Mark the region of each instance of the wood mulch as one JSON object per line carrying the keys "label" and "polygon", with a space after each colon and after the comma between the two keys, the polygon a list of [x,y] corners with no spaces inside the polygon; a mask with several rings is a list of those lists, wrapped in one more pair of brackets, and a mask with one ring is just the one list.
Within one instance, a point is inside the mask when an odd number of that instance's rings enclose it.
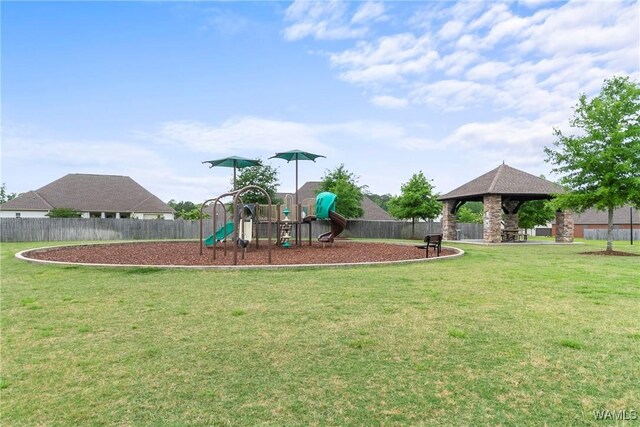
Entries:
{"label": "wood mulch", "polygon": [[604,250],[606,251],[597,251],[583,252],[580,254],[587,255],[609,256],[640,256],[640,255],[633,253],[621,251],[617,251],[613,250],[612,251],[608,251]]}
{"label": "wood mulch", "polygon": [[[201,256],[199,242],[168,242],[140,242],[70,246],[30,252],[24,255],[33,259],[79,263],[143,265],[177,265],[186,266],[233,265],[233,246],[228,242],[226,257],[221,244],[216,249],[216,260],[213,259],[213,249],[204,248]],[[271,246],[272,265],[358,263],[420,259],[425,257],[425,250],[418,249],[412,245],[352,242],[338,239],[333,246],[314,242],[310,247],[306,241],[301,247],[293,246],[288,249],[278,246]],[[242,250],[238,248],[237,256],[239,265],[268,265],[267,241],[261,241],[258,249],[252,243],[247,249],[242,260]],[[443,248],[440,256],[456,254],[455,250]],[[429,252],[429,258],[436,257],[432,248]]]}

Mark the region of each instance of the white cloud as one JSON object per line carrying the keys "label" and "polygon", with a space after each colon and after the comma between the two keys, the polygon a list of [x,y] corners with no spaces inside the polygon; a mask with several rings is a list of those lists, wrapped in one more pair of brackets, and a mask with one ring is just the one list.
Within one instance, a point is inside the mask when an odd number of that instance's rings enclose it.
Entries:
{"label": "white cloud", "polygon": [[444,138],[443,142],[449,145],[459,145],[468,148],[480,148],[484,149],[493,146],[514,146],[522,148],[528,145],[537,145],[542,141],[549,141],[552,137],[551,131],[552,127],[551,124],[543,120],[532,120],[512,118],[508,118],[493,122],[473,122],[467,123],[455,129],[451,134]]}
{"label": "white cloud", "polygon": [[431,105],[447,111],[457,111],[472,107],[488,100],[496,98],[500,91],[491,85],[482,84],[474,82],[458,80],[441,80],[434,83],[419,85],[411,92],[410,97],[414,103]]}
{"label": "white cloud", "polygon": [[[357,42],[353,47],[329,55],[331,65],[339,71],[339,78],[350,83],[367,86],[372,92],[372,104],[385,108],[402,103],[393,103],[398,99],[452,111],[465,109],[483,104],[498,111],[513,108],[519,114],[546,114],[569,107],[580,92],[592,93],[600,89],[603,79],[614,75],[637,75],[640,62],[639,9],[636,2],[591,2],[576,1],[567,3],[543,3],[535,5],[535,12],[523,13],[510,3],[459,2],[450,7],[432,3],[417,11],[409,23],[420,31],[387,34],[370,40]],[[385,98],[389,92],[395,93],[394,99]]]}
{"label": "white cloud", "polygon": [[465,23],[461,21],[452,20],[444,24],[438,33],[438,35],[441,39],[448,40],[458,37],[464,29]]}
{"label": "white cloud", "polygon": [[408,100],[404,99],[386,95],[387,96],[376,96],[371,99],[371,101],[373,104],[383,108],[392,109],[405,108],[408,104]]}
{"label": "white cloud", "polygon": [[640,19],[640,10],[636,2],[571,2],[556,10],[541,22],[527,30],[527,38],[523,40],[519,47],[522,51],[529,52],[535,49],[550,55],[559,54],[568,55],[588,51],[600,51],[615,50],[631,45],[638,46],[638,23]]}
{"label": "white cloud", "polygon": [[519,0],[519,3],[523,4],[528,7],[532,8],[536,8],[543,5],[557,1],[558,0]]}
{"label": "white cloud", "polygon": [[417,39],[413,34],[407,33],[397,34],[397,35],[381,37],[377,41],[377,43],[359,42],[355,49],[345,51],[339,54],[331,55],[330,59],[333,65],[356,67],[363,67],[381,64],[400,64],[414,60],[429,52],[430,39],[427,35]]}
{"label": "white cloud", "polygon": [[450,14],[453,18],[465,21],[465,22],[471,20],[475,16],[481,13],[485,6],[480,2],[470,2],[456,2],[450,10]]}
{"label": "white cloud", "polygon": [[179,121],[164,123],[156,133],[138,134],[144,138],[165,144],[170,144],[186,148],[193,151],[223,156],[228,154],[251,150],[258,150],[264,152],[273,152],[291,149],[292,142],[297,148],[311,151],[326,150],[326,146],[319,141],[317,131],[314,127],[290,121],[282,121],[265,119],[253,117],[241,117],[228,120],[217,126],[212,126],[201,122],[189,121]]}
{"label": "white cloud", "polygon": [[35,138],[4,134],[3,139],[3,145],[2,150],[3,160],[21,162],[28,161],[36,165],[48,164],[60,166],[64,165],[71,170],[77,170],[77,168],[113,168],[117,169],[140,164],[142,158],[144,163],[152,164],[157,167],[164,165],[164,161],[157,153],[141,146],[114,141],[79,141],[61,140],[49,137],[43,137]]}
{"label": "white cloud", "polygon": [[363,120],[342,123],[337,125],[324,125],[323,130],[327,132],[327,136],[341,135],[341,137],[352,143],[365,145],[378,144],[381,150],[387,150],[395,148],[400,148],[412,151],[419,151],[432,150],[437,148],[435,142],[431,139],[420,136],[421,132],[395,123],[378,121]]}
{"label": "white cloud", "polygon": [[498,23],[492,27],[484,41],[484,46],[494,46],[504,39],[513,39],[518,38],[521,33],[526,29],[529,24],[529,20],[517,17],[509,16],[508,19]]}
{"label": "white cloud", "polygon": [[466,73],[466,77],[470,80],[494,80],[511,69],[509,65],[503,62],[493,61],[489,61],[480,64],[471,69]]}
{"label": "white cloud", "polygon": [[449,149],[458,151],[468,159],[473,159],[487,170],[497,166],[499,161],[504,161],[512,166],[519,167],[538,174],[544,161],[544,153],[543,148],[552,144],[554,140],[552,129],[556,124],[553,117],[544,116],[535,120],[531,120],[520,118],[506,118],[491,122],[470,122],[456,128],[442,141]]}
{"label": "white cloud", "polygon": [[458,50],[441,58],[436,64],[436,68],[443,71],[447,76],[454,76],[462,74],[468,67],[480,60],[480,57],[478,53],[468,50]]}
{"label": "white cloud", "polygon": [[[373,142],[386,146],[394,147],[399,146],[429,148],[430,140],[421,138],[405,127],[394,123],[368,120],[352,121],[331,124],[282,121],[251,117],[229,119],[220,125],[215,126],[199,122],[189,122],[181,121],[162,124],[156,132],[137,134],[138,138],[154,142],[162,146],[171,146],[181,151],[186,150],[197,153],[206,153],[211,156],[220,157],[239,152],[255,152],[263,155],[295,148],[330,155],[342,144],[365,144]],[[403,100],[386,101],[400,103]]]}
{"label": "white cloud", "polygon": [[369,29],[364,25],[355,26],[351,24],[362,24],[381,16],[376,14],[381,8],[374,3],[363,10],[366,4],[362,6],[359,18],[355,21],[348,19],[348,4],[338,0],[324,1],[311,1],[295,0],[287,9],[285,13],[285,19],[293,24],[284,29],[284,36],[286,40],[291,41],[299,40],[307,37],[311,37],[321,40],[336,40],[362,37]]}
{"label": "white cloud", "polygon": [[385,10],[384,4],[381,2],[368,1],[362,5],[353,16],[350,23],[357,24],[365,23],[367,22],[384,20],[385,18],[384,14]]}
{"label": "white cloud", "polygon": [[494,3],[489,5],[489,9],[484,12],[481,16],[469,23],[468,30],[475,31],[482,29],[492,28],[497,24],[510,18],[509,5],[502,3]]}
{"label": "white cloud", "polygon": [[360,42],[354,49],[331,55],[330,59],[333,66],[346,70],[339,76],[344,80],[359,84],[364,84],[379,81],[401,81],[404,75],[422,73],[426,72],[430,65],[436,62],[438,57],[437,53],[430,48],[431,42],[429,35],[418,38],[408,33],[379,38],[376,43]]}
{"label": "white cloud", "polygon": [[318,39],[334,39],[357,38],[362,36],[366,33],[366,29],[354,29],[344,26],[332,26],[328,21],[324,21],[320,22],[307,22],[297,23],[289,27],[285,31],[285,38],[288,40],[293,41],[301,39],[311,35]]}
{"label": "white cloud", "polygon": [[[133,143],[101,140],[66,140],[48,136],[43,132],[39,137],[35,137],[28,132],[3,133],[3,162],[7,162],[4,170],[32,170],[29,174],[13,172],[24,177],[20,182],[12,182],[12,188],[20,192],[36,189],[52,181],[70,173],[80,173],[122,175],[129,176],[166,202],[182,193],[185,200],[199,200],[187,198],[199,194],[205,194],[201,190],[220,184],[216,178],[189,178],[177,173],[172,163],[159,152]],[[191,186],[199,181],[201,187]]]}

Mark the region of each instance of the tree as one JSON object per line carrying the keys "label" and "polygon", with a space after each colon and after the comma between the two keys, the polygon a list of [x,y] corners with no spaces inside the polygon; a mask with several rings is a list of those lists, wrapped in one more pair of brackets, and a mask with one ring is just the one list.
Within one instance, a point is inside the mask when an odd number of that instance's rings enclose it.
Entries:
{"label": "tree", "polygon": [[199,210],[199,206],[196,206],[193,202],[187,201],[183,201],[177,202],[172,198],[167,204],[175,210],[175,218],[177,219],[181,218],[186,219],[185,215],[195,209]]}
{"label": "tree", "polygon": [[0,187],[0,204],[2,204],[17,197],[17,193],[8,193],[6,190],[6,183],[2,183]]}
{"label": "tree", "polygon": [[[200,211],[201,205],[197,205],[192,209],[191,210],[182,212],[181,218],[185,220],[200,220]],[[210,218],[210,217],[209,213],[203,212],[202,218],[205,219]]]}
{"label": "tree", "polygon": [[[237,177],[237,188],[240,189],[249,185],[255,185],[260,187],[268,193],[272,203],[278,203],[280,200],[276,198],[276,193],[279,186],[278,173],[277,169],[267,165],[259,165],[241,169],[240,173]],[[262,192],[249,190],[241,196],[244,203],[257,203],[266,204],[267,200]]]}
{"label": "tree", "polygon": [[359,218],[365,215],[361,205],[364,187],[358,185],[358,177],[345,169],[344,164],[343,164],[331,171],[327,170],[318,187],[319,192],[325,191],[334,193],[337,197],[336,206],[336,211],[347,218]]}
{"label": "tree", "polygon": [[54,208],[45,215],[51,218],[80,218],[82,214],[78,211],[71,208]]}
{"label": "tree", "polygon": [[482,202],[467,202],[457,210],[457,221],[461,223],[473,223],[482,224],[483,220],[483,206]]}
{"label": "tree", "polygon": [[401,186],[401,196],[393,197],[389,202],[389,213],[394,217],[400,219],[412,219],[412,234],[415,235],[415,220],[418,218],[425,220],[435,219],[442,212],[442,204],[436,199],[439,195],[433,193],[433,187],[429,180],[427,180],[422,171],[412,176],[409,181]]}
{"label": "tree", "polygon": [[546,161],[556,166],[553,171],[562,174],[560,181],[568,190],[565,194],[559,194],[555,201],[557,207],[581,212],[589,208],[594,208],[608,211],[608,226],[607,251],[612,251],[613,210],[629,203],[638,204],[640,200],[640,85],[626,77],[614,77],[605,81],[600,94],[589,100],[584,93],[580,96],[569,125],[580,130],[579,135],[565,135],[561,130],[553,128],[557,139],[554,143],[555,149],[545,147]]}
{"label": "tree", "polygon": [[555,218],[556,213],[552,203],[546,200],[534,200],[523,203],[518,212],[519,228],[530,229],[538,225],[545,225]]}

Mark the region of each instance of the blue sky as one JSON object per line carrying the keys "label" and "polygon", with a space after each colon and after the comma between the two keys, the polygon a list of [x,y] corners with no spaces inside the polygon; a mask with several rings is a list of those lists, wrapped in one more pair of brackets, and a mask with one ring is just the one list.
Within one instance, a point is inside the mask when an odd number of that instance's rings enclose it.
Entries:
{"label": "blue sky", "polygon": [[620,74],[640,78],[640,3],[611,1],[548,2],[544,1],[494,2],[12,2],[2,1],[2,17],[2,181],[12,193],[36,189],[68,173],[127,174],[165,201],[170,199],[200,201],[229,190],[232,170],[224,168],[209,169],[202,161],[234,155],[261,159],[278,169],[282,191],[294,191],[295,165],[269,158],[274,152],[298,148],[325,155],[326,159],[300,164],[300,182],[320,179],[325,172],[343,163],[373,193],[399,194],[401,185],[421,169],[442,194],[505,162],[528,172],[553,178],[542,149],[553,144],[553,127],[566,129],[579,93],[598,94],[605,78]]}

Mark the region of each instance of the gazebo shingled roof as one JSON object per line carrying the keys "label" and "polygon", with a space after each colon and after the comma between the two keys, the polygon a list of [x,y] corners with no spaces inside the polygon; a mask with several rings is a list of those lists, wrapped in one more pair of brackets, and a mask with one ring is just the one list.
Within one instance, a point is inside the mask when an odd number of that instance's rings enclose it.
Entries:
{"label": "gazebo shingled roof", "polygon": [[[503,164],[495,169],[439,197],[443,202],[442,227],[444,239],[453,240],[458,239],[457,220],[457,213],[459,208],[467,202],[472,201],[483,201],[483,242],[488,243],[498,243],[502,241],[520,241],[521,237],[519,230],[518,211],[524,202],[532,200],[552,199],[555,195],[564,192],[563,188],[557,184]],[[568,243],[573,241],[573,234],[574,226],[572,213],[559,211],[556,214],[556,242]]]}
{"label": "gazebo shingled roof", "polygon": [[439,197],[440,201],[452,200],[467,201],[482,201],[483,196],[489,194],[496,194],[515,197],[522,200],[533,200],[550,198],[554,194],[562,193],[565,190],[559,185],[554,183],[517,169],[511,167],[505,164],[503,164],[498,167],[463,185]]}

